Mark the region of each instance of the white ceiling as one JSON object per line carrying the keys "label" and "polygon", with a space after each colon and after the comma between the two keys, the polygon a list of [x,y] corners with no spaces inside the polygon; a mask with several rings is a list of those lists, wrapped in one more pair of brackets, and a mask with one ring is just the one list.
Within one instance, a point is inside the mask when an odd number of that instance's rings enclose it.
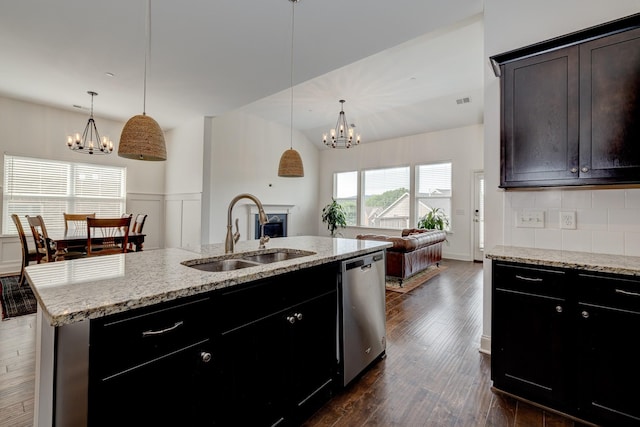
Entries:
{"label": "white ceiling", "polygon": [[[285,124],[290,125],[290,98],[291,11],[295,6],[294,59],[294,127],[305,133],[310,140],[322,147],[321,135],[335,124],[340,109],[339,98],[347,101],[344,106],[347,119],[362,135],[363,143],[482,122],[483,53],[482,0],[408,0],[393,2],[377,0],[302,0],[294,5],[288,0],[152,0],[151,5],[151,46],[148,68],[146,112],[168,130],[196,116],[218,116],[237,109]],[[147,8],[146,0],[0,0],[0,95],[73,110],[75,104],[88,109],[90,102],[89,89],[99,93],[94,102],[94,116],[124,120],[142,112]],[[455,100],[468,96],[472,102],[458,105]]]}

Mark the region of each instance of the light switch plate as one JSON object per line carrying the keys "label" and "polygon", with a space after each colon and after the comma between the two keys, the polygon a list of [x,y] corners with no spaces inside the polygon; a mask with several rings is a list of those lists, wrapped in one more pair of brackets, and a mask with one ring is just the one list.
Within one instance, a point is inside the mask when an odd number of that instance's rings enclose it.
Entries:
{"label": "light switch plate", "polygon": [[574,211],[560,211],[560,228],[563,229],[576,229],[576,212]]}
{"label": "light switch plate", "polygon": [[528,209],[522,209],[517,211],[516,216],[516,227],[525,228],[544,228],[544,210]]}

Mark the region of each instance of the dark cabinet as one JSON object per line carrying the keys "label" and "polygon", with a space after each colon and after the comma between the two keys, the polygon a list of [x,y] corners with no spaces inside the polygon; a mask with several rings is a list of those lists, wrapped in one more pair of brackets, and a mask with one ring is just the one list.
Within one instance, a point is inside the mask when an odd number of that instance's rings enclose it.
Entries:
{"label": "dark cabinet", "polygon": [[217,301],[221,315],[217,340],[219,344],[216,354],[220,369],[220,382],[225,385],[216,399],[221,403],[219,413],[221,424],[262,426],[281,425],[297,425],[330,398],[336,384],[337,366],[337,275],[336,265],[312,268],[308,273],[295,272],[280,276],[276,279],[257,282],[245,287],[239,286],[222,293]]}
{"label": "dark cabinet", "polygon": [[501,79],[501,188],[640,183],[640,122],[637,118],[640,114],[640,14],[630,18],[496,56],[491,59],[499,68]]}
{"label": "dark cabinet", "polygon": [[579,411],[587,418],[603,425],[640,425],[640,407],[637,401],[640,370],[638,366],[639,355],[636,335],[640,322],[640,280],[618,277],[604,277],[592,274],[579,274],[576,288],[579,293],[576,312],[577,328],[579,339],[576,348],[579,356],[576,360],[580,361],[576,382],[579,395]]}
{"label": "dark cabinet", "polygon": [[209,297],[196,300],[157,307],[151,310],[135,310],[126,314],[110,316],[92,322],[91,327],[88,426],[189,425],[214,425],[215,402],[212,391],[213,376],[212,345],[207,329],[206,315],[210,310]]}
{"label": "dark cabinet", "polygon": [[565,281],[566,277],[563,271],[535,267],[517,266],[506,264],[495,264],[494,279],[497,284],[493,290],[492,335],[492,377],[495,387],[513,392],[523,397],[548,404],[565,402],[566,394],[567,351],[568,317]]}
{"label": "dark cabinet", "polygon": [[640,408],[637,404],[637,386],[640,382],[636,333],[640,328],[640,278],[636,277],[512,263],[493,260],[492,315],[492,381],[497,389],[600,425],[640,425]]}

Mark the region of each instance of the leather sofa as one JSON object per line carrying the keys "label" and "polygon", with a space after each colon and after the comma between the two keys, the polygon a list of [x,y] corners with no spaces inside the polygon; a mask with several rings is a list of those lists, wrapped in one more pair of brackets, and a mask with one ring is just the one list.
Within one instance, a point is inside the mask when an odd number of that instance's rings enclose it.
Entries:
{"label": "leather sofa", "polygon": [[439,230],[413,229],[403,229],[401,237],[395,236],[369,234],[357,235],[356,239],[384,241],[393,243],[393,246],[386,249],[386,275],[399,279],[400,283],[404,280],[423,270],[432,265],[439,265],[442,258],[442,247],[443,243],[446,239],[446,232]]}

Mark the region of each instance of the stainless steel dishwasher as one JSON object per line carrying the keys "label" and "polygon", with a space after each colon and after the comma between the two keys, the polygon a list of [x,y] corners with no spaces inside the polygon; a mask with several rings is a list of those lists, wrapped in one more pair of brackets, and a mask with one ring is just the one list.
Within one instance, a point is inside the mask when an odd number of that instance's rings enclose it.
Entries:
{"label": "stainless steel dishwasher", "polygon": [[384,357],[386,349],[385,279],[385,250],[343,261],[341,269],[341,332],[340,358],[343,376],[343,382],[345,386],[350,382],[378,358]]}

